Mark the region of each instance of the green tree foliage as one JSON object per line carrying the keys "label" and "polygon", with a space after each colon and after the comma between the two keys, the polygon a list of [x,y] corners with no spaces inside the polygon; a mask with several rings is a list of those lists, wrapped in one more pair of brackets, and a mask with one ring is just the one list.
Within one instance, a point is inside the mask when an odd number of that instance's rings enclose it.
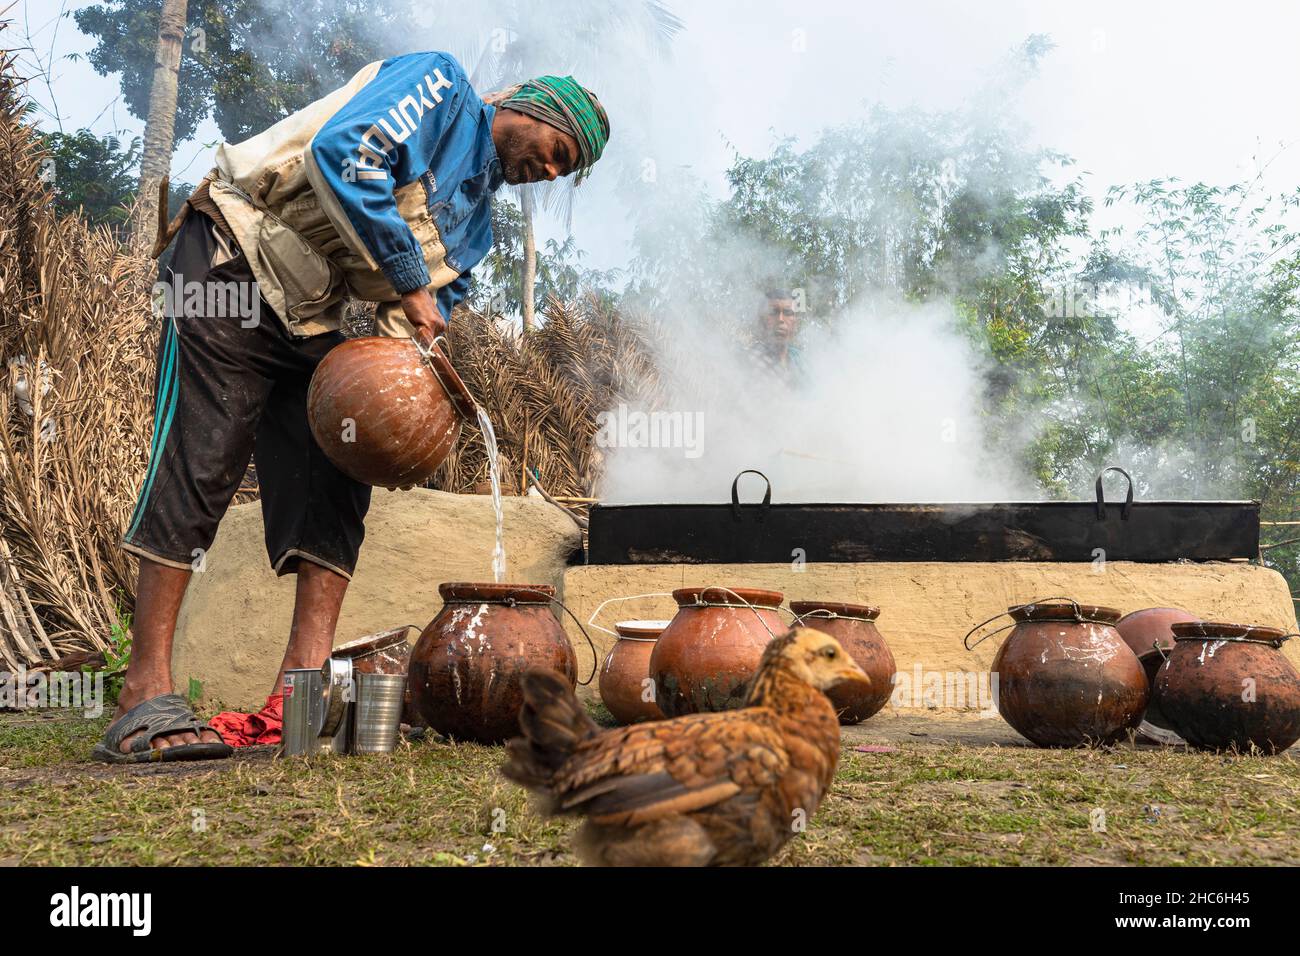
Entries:
{"label": "green tree foliage", "polygon": [[[523,267],[523,240],[524,222],[520,208],[511,196],[497,194],[492,205],[493,247],[473,273],[469,301],[476,309],[498,315],[518,315],[521,311],[521,284],[518,279]],[[581,264],[584,254],[571,234],[562,244],[550,239],[537,254],[536,309],[540,312],[547,296],[553,295],[564,301],[572,301],[587,295],[594,295],[611,303],[616,296],[613,288],[618,276],[617,270],[603,271],[590,269]]]}
{"label": "green tree foliage", "polygon": [[[100,137],[83,128],[75,133],[51,133],[44,136],[49,153],[48,175],[54,191],[55,208],[63,215],[77,214],[98,225],[106,225],[119,229],[127,224],[130,206],[134,201],[139,180],[140,140],[136,138],[125,144],[116,136]],[[169,210],[173,215],[193,189],[190,183],[172,183],[169,193]]]}
{"label": "green tree foliage", "polygon": [[[1103,455],[1124,456],[1152,478],[1166,497],[1260,499],[1266,521],[1300,520],[1300,295],[1300,232],[1295,227],[1300,191],[1276,197],[1259,196],[1255,182],[1222,187],[1156,180],[1109,191],[1108,203],[1133,203],[1144,215],[1132,236],[1111,234],[1098,241],[1093,258],[1107,259],[1110,247],[1123,248],[1133,276],[1141,276],[1139,321],[1127,324],[1144,328],[1138,342],[1146,374],[1130,375],[1120,363],[1099,377],[1098,388],[1113,397],[1108,406],[1113,416],[1093,458],[1082,463],[1089,468]],[[1268,559],[1295,581],[1300,580],[1300,549],[1284,542],[1297,536],[1295,527],[1267,526],[1264,535]]]}
{"label": "green tree foliage", "polygon": [[46,137],[55,196],[55,209],[64,214],[80,213],[94,223],[119,225],[126,222],[128,205],[133,197],[138,183],[138,165],[140,157],[140,142],[137,137],[124,146],[116,136],[99,137],[85,129],[69,134],[54,132]]}
{"label": "green tree foliage", "polygon": [[[190,0],[187,33],[181,64],[176,129],[177,142],[191,138],[200,122],[212,115],[226,140],[234,142],[247,138],[346,82],[362,65],[393,54],[390,38],[407,34],[403,26],[416,21],[417,0],[386,0],[380,4],[358,0]],[[75,12],[78,28],[98,41],[88,56],[100,74],[121,73],[123,96],[132,114],[142,119],[147,111],[160,9],[158,0],[104,0]]]}

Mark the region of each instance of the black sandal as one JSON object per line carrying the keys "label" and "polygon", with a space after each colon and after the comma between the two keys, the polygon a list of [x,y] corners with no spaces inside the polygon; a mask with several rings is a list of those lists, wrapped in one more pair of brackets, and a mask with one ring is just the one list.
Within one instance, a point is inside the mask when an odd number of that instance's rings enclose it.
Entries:
{"label": "black sandal", "polygon": [[[227,758],[233,754],[233,748],[225,743],[202,742],[158,748],[151,746],[156,737],[188,732],[198,734],[213,728],[199,720],[186,700],[177,694],[165,694],[147,700],[133,707],[109,725],[101,742],[93,748],[92,757],[97,760],[114,764]],[[121,751],[122,741],[139,731],[144,731],[131,744],[129,752]]]}

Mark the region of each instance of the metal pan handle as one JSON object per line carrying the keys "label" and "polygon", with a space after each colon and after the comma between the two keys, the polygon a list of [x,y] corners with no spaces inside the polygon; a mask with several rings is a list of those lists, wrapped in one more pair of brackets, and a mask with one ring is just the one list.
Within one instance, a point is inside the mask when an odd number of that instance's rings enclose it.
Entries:
{"label": "metal pan handle", "polygon": [[1118,466],[1107,466],[1098,474],[1095,485],[1096,497],[1097,521],[1105,521],[1105,504],[1103,485],[1103,479],[1109,472],[1116,472],[1124,476],[1128,483],[1127,492],[1124,504],[1121,510],[1121,520],[1129,520],[1134,498],[1134,486],[1133,479],[1126,470]]}
{"label": "metal pan handle", "polygon": [[740,472],[733,481],[731,488],[731,501],[734,518],[740,519],[742,514],[738,488],[740,479],[747,474],[757,475],[765,481],[766,489],[762,500],[758,507],[757,520],[762,521],[771,502],[772,486],[767,476],[761,472],[753,469],[747,469]]}
{"label": "metal pan handle", "polygon": [[353,673],[352,660],[345,658],[337,658],[330,656],[321,668],[322,687],[321,692],[321,708],[315,729],[317,736],[334,736],[339,732],[347,712],[347,706],[354,699]]}

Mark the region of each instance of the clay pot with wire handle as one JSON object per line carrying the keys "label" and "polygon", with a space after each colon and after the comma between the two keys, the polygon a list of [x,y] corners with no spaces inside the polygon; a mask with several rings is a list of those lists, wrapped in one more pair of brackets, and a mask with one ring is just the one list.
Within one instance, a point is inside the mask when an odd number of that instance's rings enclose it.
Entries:
{"label": "clay pot with wire handle", "polygon": [[895,660],[876,624],[881,609],[872,606],[826,601],[790,601],[790,609],[803,625],[825,632],[836,638],[844,649],[870,678],[870,687],[847,683],[826,692],[844,725],[855,724],[867,719],[883,708],[890,699],[896,667]]}
{"label": "clay pot with wire handle", "polygon": [[1166,745],[1175,745],[1183,742],[1163,713],[1156,687],[1156,676],[1165,659],[1165,653],[1174,647],[1172,624],[1198,622],[1199,618],[1189,612],[1178,608],[1156,607],[1134,611],[1121,618],[1116,628],[1138,657],[1151,688],[1151,695],[1138,730],[1139,737],[1149,741]]}
{"label": "clay pot with wire handle", "polygon": [[628,620],[614,624],[619,637],[605,659],[600,672],[599,689],[601,700],[614,718],[622,725],[664,719],[664,714],[656,702],[657,693],[654,683],[649,676],[649,663],[659,636],[668,625],[669,621]]}
{"label": "clay pot with wire handle", "polygon": [[[1117,609],[1081,604],[1070,599],[1055,598],[1009,608],[1007,613],[1012,619],[1011,631],[996,654],[991,669],[998,709],[1008,724],[1033,743],[1046,747],[1069,747],[1111,744],[1123,738],[1140,722],[1149,698],[1149,684],[1136,655],[1114,627],[1121,615]],[[966,647],[971,650],[970,636],[1003,615],[997,615],[968,632]]]}
{"label": "clay pot with wire handle", "polygon": [[419,638],[411,653],[408,682],[414,703],[432,729],[450,738],[496,744],[519,734],[518,715],[523,702],[521,678],[528,669],[548,668],[563,676],[572,688],[576,682],[576,657],[563,628],[550,606],[555,602],[555,590],[552,586],[461,582],[439,585],[444,605]]}
{"label": "clay pot with wire handle", "polygon": [[1169,725],[1190,745],[1199,749],[1249,751],[1254,747],[1267,754],[1280,753],[1300,740],[1300,675],[1280,650],[1290,635],[1276,628],[1218,622],[1174,623],[1174,647],[1157,673],[1156,692]]}
{"label": "clay pot with wire handle", "polygon": [[679,609],[657,641],[649,663],[650,676],[655,680],[658,706],[668,718],[693,713],[735,709],[744,705],[750,680],[757,669],[768,641],[789,629],[777,611],[783,599],[782,592],[750,588],[688,587],[671,592]]}

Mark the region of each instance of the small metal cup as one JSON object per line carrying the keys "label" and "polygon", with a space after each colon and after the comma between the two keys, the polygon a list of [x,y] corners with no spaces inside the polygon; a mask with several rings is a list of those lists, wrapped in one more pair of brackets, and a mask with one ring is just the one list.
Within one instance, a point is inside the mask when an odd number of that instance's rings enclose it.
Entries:
{"label": "small metal cup", "polygon": [[289,669],[285,673],[283,688],[284,692],[282,742],[284,756],[299,756],[315,752],[318,735],[316,721],[322,694],[321,670],[317,668]]}
{"label": "small metal cup", "polygon": [[356,690],[356,701],[353,707],[353,718],[351,752],[355,754],[386,753],[394,750],[397,742],[404,699],[406,675],[372,674],[355,674]]}

